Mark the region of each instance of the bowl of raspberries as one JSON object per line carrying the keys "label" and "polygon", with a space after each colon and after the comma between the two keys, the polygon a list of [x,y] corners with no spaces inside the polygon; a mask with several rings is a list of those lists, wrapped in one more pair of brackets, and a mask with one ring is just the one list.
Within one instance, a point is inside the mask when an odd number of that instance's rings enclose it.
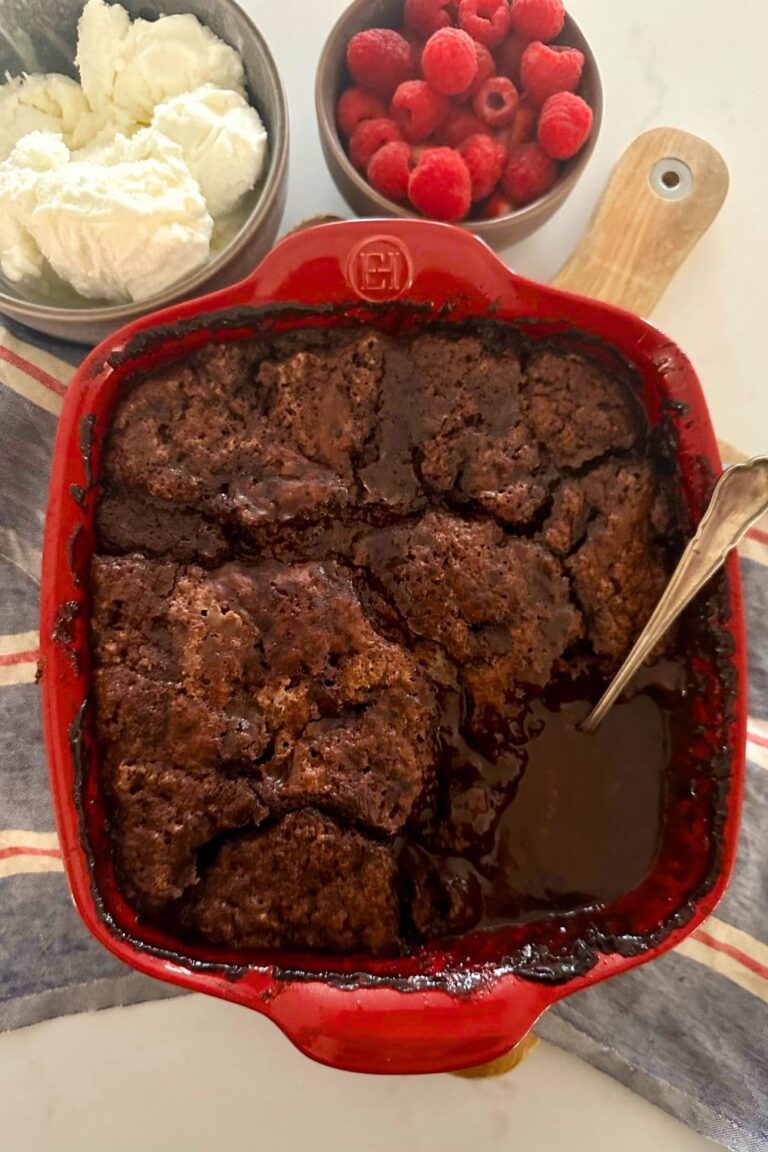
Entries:
{"label": "bowl of raspberries", "polygon": [[424,217],[463,226],[499,247],[524,238],[551,216],[573,190],[595,146],[602,117],[602,90],[597,64],[586,40],[560,0],[355,0],[336,23],[323,49],[317,73],[316,104],[322,145],[334,182],[355,212],[363,216]]}

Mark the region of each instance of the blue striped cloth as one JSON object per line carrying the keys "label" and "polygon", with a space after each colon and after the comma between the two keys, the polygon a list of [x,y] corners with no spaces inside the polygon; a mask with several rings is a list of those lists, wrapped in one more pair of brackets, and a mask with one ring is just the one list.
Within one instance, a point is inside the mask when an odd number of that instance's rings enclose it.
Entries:
{"label": "blue striped cloth", "polygon": [[[680,948],[651,964],[564,1001],[538,1024],[538,1034],[589,1061],[708,1136],[742,1152],[768,1149],[768,522],[751,531],[742,551],[750,643],[749,758],[742,836],[735,878],[720,908]],[[175,995],[178,990],[128,970],[92,940],[75,913],[64,878],[49,796],[35,679],[41,546],[49,473],[57,416],[79,352],[71,347],[37,337],[6,322],[0,329],[0,889],[0,1030],[12,1029],[68,1013]]]}

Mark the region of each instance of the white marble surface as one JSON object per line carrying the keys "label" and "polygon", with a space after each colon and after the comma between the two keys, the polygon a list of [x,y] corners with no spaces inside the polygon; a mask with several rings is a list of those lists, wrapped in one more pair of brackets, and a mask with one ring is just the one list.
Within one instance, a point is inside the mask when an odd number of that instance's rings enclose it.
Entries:
{"label": "white marble surface", "polygon": [[550,1152],[565,1147],[571,1152],[704,1152],[715,1147],[587,1065],[541,1042],[514,1073],[494,1080],[466,1080],[451,1076],[378,1078],[340,1073],[311,1063],[290,1046],[264,1018],[211,998],[193,997],[71,1018],[29,1028],[0,1038],[0,1146],[4,1152],[343,1152]]}
{"label": "white marble surface", "polygon": [[[495,1080],[464,1081],[448,1076],[384,1079],[350,1076],[320,1068],[299,1056],[268,1022],[241,1009],[195,996],[56,1021],[0,1037],[0,1144],[5,1152],[199,1152],[222,1148],[293,1152],[309,1147],[347,1152],[388,1152],[399,1145],[429,1152],[523,1148],[544,1152],[565,1145],[574,1152],[702,1151],[711,1145],[597,1071],[542,1043],[514,1074]],[[728,8],[719,0],[653,0],[621,5],[604,0],[571,0],[570,7],[593,44],[603,71],[607,101],[603,134],[589,170],[568,204],[542,232],[504,255],[512,266],[526,275],[547,279],[560,266],[581,234],[615,158],[636,134],[652,126],[675,125],[705,136],[722,151],[731,169],[731,193],[720,217],[679,274],[653,319],[686,349],[700,373],[720,436],[748,454],[768,448],[768,395],[762,363],[768,220],[764,195],[768,177],[762,113],[768,92],[764,64],[768,11],[765,0],[744,0]],[[315,213],[346,212],[326,172],[315,131],[313,103],[314,62],[343,0],[245,0],[273,49],[289,91],[293,131],[292,170],[286,229]]]}

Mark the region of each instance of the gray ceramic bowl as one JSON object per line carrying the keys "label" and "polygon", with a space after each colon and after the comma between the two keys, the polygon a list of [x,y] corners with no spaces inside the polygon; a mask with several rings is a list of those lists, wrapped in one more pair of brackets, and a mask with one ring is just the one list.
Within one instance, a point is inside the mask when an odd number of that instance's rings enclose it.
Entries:
{"label": "gray ceramic bowl", "polygon": [[[287,186],[289,137],[287,101],[272,55],[258,30],[234,0],[157,0],[156,4],[137,0],[119,0],[133,17],[191,13],[240,53],[244,63],[250,99],[259,112],[269,132],[269,158],[266,172],[235,225],[235,234],[203,268],[162,293],[136,304],[99,305],[71,294],[64,305],[53,306],[19,290],[0,276],[0,311],[44,333],[80,343],[94,344],[117,328],[141,316],[187,298],[201,295],[237,282],[250,272],[275,241],[284,209]],[[76,77],[74,62],[77,24],[85,0],[1,0],[2,24],[0,31],[0,76],[25,72],[62,72]]]}
{"label": "gray ceramic bowl", "polygon": [[[397,27],[402,25],[403,0],[354,0],[337,22],[326,41],[319,63],[316,80],[316,109],[323,150],[329,169],[339,191],[359,216],[420,218],[417,214],[379,194],[351,164],[337,131],[335,109],[340,92],[351,82],[345,63],[346,46],[350,38],[361,30],[373,27]],[[557,182],[550,192],[536,201],[507,215],[491,220],[467,219],[458,226],[475,233],[494,247],[503,247],[525,238],[551,217],[570,195],[586,166],[595,147],[601,126],[603,106],[602,86],[596,60],[586,40],[572,17],[567,16],[563,32],[556,42],[578,47],[586,56],[580,92],[594,111],[594,126],[590,139],[578,156],[566,164]]]}

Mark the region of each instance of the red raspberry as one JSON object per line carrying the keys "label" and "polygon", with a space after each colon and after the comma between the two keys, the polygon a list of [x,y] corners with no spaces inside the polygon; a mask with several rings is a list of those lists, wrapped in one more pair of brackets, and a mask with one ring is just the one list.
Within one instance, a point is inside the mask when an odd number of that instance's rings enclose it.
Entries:
{"label": "red raspberry", "polygon": [[452,0],[405,0],[404,17],[405,25],[423,38],[427,38],[439,29],[451,26],[452,22],[449,13],[444,10]]}
{"label": "red raspberry", "polygon": [[403,37],[392,29],[384,28],[374,28],[359,33],[352,37],[347,46],[347,66],[355,83],[386,99],[390,98],[397,87],[412,75],[412,64],[411,47]]}
{"label": "red raspberry", "polygon": [[496,76],[491,78],[484,83],[474,98],[473,107],[476,115],[487,124],[494,128],[502,127],[510,123],[514,118],[518,105],[519,97],[516,87],[509,78]]}
{"label": "red raspberry", "polygon": [[486,46],[477,41],[473,41],[477,63],[477,72],[475,78],[466,95],[471,98],[475,96],[486,80],[495,75],[496,71],[496,63],[492,54]]}
{"label": "red raspberry", "polygon": [[391,115],[397,124],[404,139],[412,143],[423,141],[432,134],[447,114],[449,105],[445,97],[434,90],[428,82],[421,80],[411,80],[400,85],[393,96],[391,107]]}
{"label": "red raspberry", "polygon": [[508,151],[504,144],[485,135],[479,134],[470,137],[463,142],[457,150],[464,160],[470,175],[472,201],[483,200],[491,194],[500,180],[508,159]]}
{"label": "red raspberry", "polygon": [[367,177],[372,186],[385,196],[398,203],[407,202],[409,181],[411,169],[411,146],[401,141],[394,141],[383,146],[372,156],[367,169]]}
{"label": "red raspberry", "polygon": [[547,154],[557,160],[567,160],[574,156],[582,147],[591,133],[593,122],[593,113],[591,108],[581,97],[569,92],[562,92],[548,97],[542,109],[538,126],[538,142]]}
{"label": "red raspberry", "polygon": [[503,190],[516,207],[521,207],[544,195],[555,183],[558,173],[557,165],[535,142],[520,146],[510,153],[508,164],[503,176]]}
{"label": "red raspberry", "polygon": [[516,148],[535,139],[539,110],[524,96],[519,102],[515,118],[508,130],[507,137],[507,147],[511,150]]}
{"label": "red raspberry", "polygon": [[528,42],[522,38],[512,35],[505,40],[497,49],[495,54],[498,74],[506,76],[518,84],[520,76],[520,64]]}
{"label": "red raspberry", "polygon": [[447,96],[458,95],[467,91],[475,79],[478,66],[473,39],[463,31],[453,28],[444,28],[433,34],[427,42],[421,58],[421,66],[425,78],[437,92]]}
{"label": "red raspberry", "polygon": [[385,144],[403,139],[397,126],[391,119],[380,118],[362,121],[355,130],[350,140],[349,147],[349,153],[352,163],[358,170],[365,172],[372,157]]}
{"label": "red raspberry", "polygon": [[527,48],[523,56],[520,71],[522,87],[533,102],[540,107],[550,95],[563,91],[575,92],[580,83],[584,62],[583,52],[571,47],[549,46],[535,40]]}
{"label": "red raspberry", "polygon": [[434,138],[436,144],[455,148],[470,136],[478,134],[490,135],[490,128],[475,116],[469,108],[459,108],[450,113],[436,133]]}
{"label": "red raspberry", "polygon": [[426,151],[411,175],[409,183],[409,197],[413,206],[422,214],[441,221],[456,221],[465,217],[469,211],[471,203],[471,182],[469,172],[463,158],[454,150],[447,148],[436,148]]}
{"label": "red raspberry", "polygon": [[514,209],[510,201],[500,193],[496,192],[491,196],[481,208],[480,214],[483,219],[493,219],[510,214]]}
{"label": "red raspberry", "polygon": [[510,31],[510,11],[507,0],[461,0],[459,7],[459,25],[463,30],[482,43],[491,48],[501,43]]}
{"label": "red raspberry", "polygon": [[511,10],[511,25],[513,32],[527,40],[550,41],[559,35],[563,28],[565,19],[565,8],[563,0],[513,0]]}
{"label": "red raspberry", "polygon": [[358,87],[352,87],[343,92],[339,99],[336,112],[339,131],[342,136],[348,139],[353,133],[359,123],[367,119],[376,119],[388,117],[388,110],[384,102],[372,94]]}

